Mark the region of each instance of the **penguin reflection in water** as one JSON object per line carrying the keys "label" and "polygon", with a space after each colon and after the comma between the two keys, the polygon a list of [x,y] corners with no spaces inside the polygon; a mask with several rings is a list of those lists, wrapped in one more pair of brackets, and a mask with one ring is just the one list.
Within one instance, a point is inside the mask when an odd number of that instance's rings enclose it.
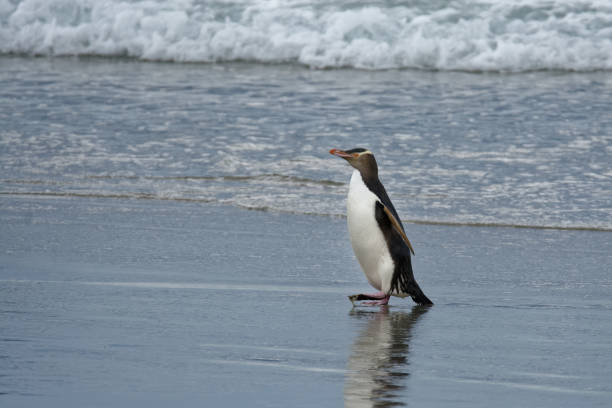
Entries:
{"label": "penguin reflection in water", "polygon": [[351,302],[367,300],[369,305],[387,305],[391,296],[403,297],[410,296],[417,304],[432,305],[431,300],[424,294],[414,278],[411,261],[411,253],[415,254],[413,248],[405,233],[402,223],[384,187],[378,177],[378,167],[373,154],[368,149],[356,148],[344,151],[337,149],[330,150],[331,154],[345,159],[354,169],[350,182],[347,203],[347,217],[350,240],[355,254],[370,284],[380,292],[369,294],[358,294],[349,296]]}
{"label": "penguin reflection in water", "polygon": [[357,308],[352,309],[349,314],[361,328],[355,337],[347,363],[344,391],[344,406],[353,408],[362,407],[391,407],[407,405],[407,378],[410,374],[410,359],[411,350],[410,343],[419,325],[418,322],[428,311],[430,307],[414,305],[409,313],[402,310],[391,312],[387,306],[382,306],[376,312],[371,309]]}

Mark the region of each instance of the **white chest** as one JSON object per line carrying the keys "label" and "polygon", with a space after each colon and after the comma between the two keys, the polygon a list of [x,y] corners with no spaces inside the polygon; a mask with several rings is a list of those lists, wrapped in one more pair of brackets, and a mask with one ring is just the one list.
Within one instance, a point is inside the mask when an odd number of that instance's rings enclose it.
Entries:
{"label": "white chest", "polygon": [[370,284],[379,290],[383,290],[389,286],[394,266],[384,237],[375,218],[375,204],[378,199],[376,195],[369,190],[363,181],[360,172],[355,170],[351,178],[347,203],[347,217],[350,240],[356,256]]}

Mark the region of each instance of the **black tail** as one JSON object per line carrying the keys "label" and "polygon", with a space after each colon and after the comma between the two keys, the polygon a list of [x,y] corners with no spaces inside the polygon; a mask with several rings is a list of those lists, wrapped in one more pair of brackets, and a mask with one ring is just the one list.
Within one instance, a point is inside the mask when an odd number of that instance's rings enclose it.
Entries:
{"label": "black tail", "polygon": [[414,282],[414,286],[413,284],[411,290],[409,293],[414,302],[415,302],[420,305],[433,305],[433,302],[425,295],[416,282]]}
{"label": "black tail", "polygon": [[399,256],[395,259],[396,265],[391,283],[391,292],[406,294],[410,295],[415,302],[420,305],[433,305],[433,303],[423,292],[414,278],[410,256],[407,248],[405,256]]}

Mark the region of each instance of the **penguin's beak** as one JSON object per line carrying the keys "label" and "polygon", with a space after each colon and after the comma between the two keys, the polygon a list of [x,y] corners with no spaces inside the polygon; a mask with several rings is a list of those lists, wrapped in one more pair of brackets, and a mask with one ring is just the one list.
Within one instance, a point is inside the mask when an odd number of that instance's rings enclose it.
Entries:
{"label": "penguin's beak", "polygon": [[329,151],[329,153],[335,156],[340,157],[346,159],[352,159],[353,157],[351,154],[347,153],[344,151],[337,149],[334,148]]}

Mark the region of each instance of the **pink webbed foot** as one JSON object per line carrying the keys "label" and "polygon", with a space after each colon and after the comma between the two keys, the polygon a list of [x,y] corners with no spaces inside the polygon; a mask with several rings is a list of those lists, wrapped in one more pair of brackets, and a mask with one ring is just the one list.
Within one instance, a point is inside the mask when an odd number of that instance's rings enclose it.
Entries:
{"label": "pink webbed foot", "polygon": [[383,305],[387,305],[389,301],[390,297],[391,296],[386,296],[382,299],[373,301],[364,302],[365,305],[374,306]]}
{"label": "pink webbed foot", "polygon": [[367,305],[387,305],[390,298],[391,297],[384,292],[380,291],[375,293],[369,294],[358,294],[349,296],[349,300],[350,300],[354,306],[356,301],[369,300],[363,304]]}

